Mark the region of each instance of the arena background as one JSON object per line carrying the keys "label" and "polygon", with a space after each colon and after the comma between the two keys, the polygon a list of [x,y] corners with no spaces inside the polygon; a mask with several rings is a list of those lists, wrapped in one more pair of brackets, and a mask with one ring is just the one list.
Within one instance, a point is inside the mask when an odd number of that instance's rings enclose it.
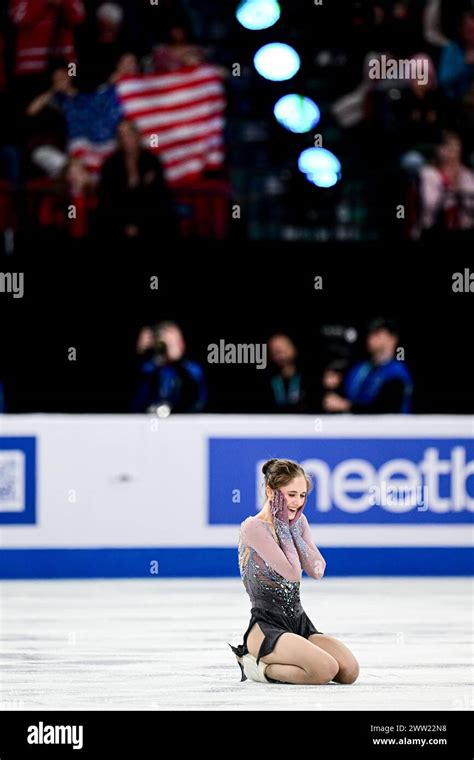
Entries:
{"label": "arena background", "polygon": [[[254,38],[235,21],[235,4],[194,2],[179,5],[191,22],[197,42],[209,48],[211,59],[230,70],[234,62],[241,62],[243,76],[226,79],[225,167],[206,178],[211,185],[179,189],[173,199],[180,230],[164,234],[159,224],[130,239],[94,226],[72,227],[47,215],[53,179],[32,168],[29,140],[3,140],[18,151],[25,171],[16,185],[2,183],[2,284],[9,272],[24,274],[24,295],[15,299],[5,286],[1,293],[0,376],[6,406],[0,418],[0,486],[3,709],[263,709],[257,684],[241,684],[227,642],[238,642],[247,624],[248,602],[238,576],[237,547],[240,522],[261,504],[260,465],[267,457],[289,457],[306,465],[316,484],[306,509],[316,544],[329,564],[322,584],[303,578],[303,597],[317,625],[350,644],[363,664],[357,687],[288,695],[280,685],[266,699],[265,708],[325,710],[473,710],[469,678],[472,601],[473,426],[471,225],[462,230],[436,229],[416,240],[394,211],[412,189],[412,179],[399,167],[403,148],[396,142],[397,124],[376,121],[347,131],[336,120],[330,106],[360,82],[362,63],[375,38],[364,36],[366,14],[386,3],[349,3],[344,15],[333,4],[285,3],[279,31],[258,32],[258,46],[277,38],[297,46],[303,65],[292,84],[267,83],[253,71]],[[382,415],[326,414],[317,404],[305,414],[266,414],[260,404],[260,374],[256,366],[208,363],[210,343],[263,344],[278,331],[292,336],[312,377],[317,381],[333,348],[330,331],[357,331],[350,349],[351,362],[363,357],[367,322],[379,315],[395,319],[414,384],[413,413]],[[202,413],[160,415],[130,413],[137,375],[136,340],[141,327],[166,319],[177,321],[184,333],[188,355],[205,369],[210,398]],[[333,188],[314,187],[297,169],[298,152],[312,144],[313,134],[289,135],[274,121],[271,111],[277,97],[299,89],[317,100],[323,118],[317,128],[342,162],[342,176]],[[424,502],[400,510],[356,500],[396,476],[426,489]],[[151,28],[162,43],[166,27],[145,25],[156,11],[145,4],[122,3],[135,52],[145,55]],[[6,104],[19,86],[14,70],[14,31],[4,12],[2,28],[7,65]],[[419,21],[424,3],[400,3],[413,14],[411,54],[425,48]],[[441,3],[446,35],[457,29],[457,17]],[[461,131],[466,165],[472,166],[469,128]],[[408,41],[401,28],[388,26],[385,41]],[[422,465],[439,457],[439,480]],[[203,217],[196,220],[195,200],[205,197]],[[462,273],[463,292],[452,285],[457,273]],[[98,2],[86,6],[90,25]],[[14,129],[25,122],[9,111]]]}

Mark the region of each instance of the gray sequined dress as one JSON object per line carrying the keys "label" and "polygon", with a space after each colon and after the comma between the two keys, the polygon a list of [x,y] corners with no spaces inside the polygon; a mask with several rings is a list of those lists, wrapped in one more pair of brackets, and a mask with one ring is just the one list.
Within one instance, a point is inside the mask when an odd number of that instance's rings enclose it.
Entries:
{"label": "gray sequined dress", "polygon": [[258,653],[257,660],[273,651],[279,637],[286,632],[292,632],[307,638],[311,635],[320,633],[304,611],[300,598],[300,583],[302,568],[314,579],[319,579],[323,576],[326,563],[313,541],[310,527],[303,513],[293,526],[274,518],[274,527],[278,540],[277,544],[269,523],[255,516],[250,516],[241,524],[238,551],[240,573],[251,603],[251,617],[241,645],[231,648],[238,657],[248,653],[247,636],[257,621],[265,637]]}

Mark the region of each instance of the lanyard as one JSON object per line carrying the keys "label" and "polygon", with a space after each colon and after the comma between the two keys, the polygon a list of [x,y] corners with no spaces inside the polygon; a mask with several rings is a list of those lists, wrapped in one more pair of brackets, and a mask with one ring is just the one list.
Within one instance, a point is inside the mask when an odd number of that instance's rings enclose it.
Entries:
{"label": "lanyard", "polygon": [[272,378],[272,385],[276,402],[278,406],[283,406],[290,403],[296,403],[300,398],[301,379],[299,374],[295,374],[290,379],[287,394],[285,391],[285,387],[283,379],[279,375]]}

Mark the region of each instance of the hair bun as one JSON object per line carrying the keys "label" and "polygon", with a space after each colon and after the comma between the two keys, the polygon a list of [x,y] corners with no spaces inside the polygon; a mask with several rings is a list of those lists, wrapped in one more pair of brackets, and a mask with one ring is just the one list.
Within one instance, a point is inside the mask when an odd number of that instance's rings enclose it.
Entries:
{"label": "hair bun", "polygon": [[262,471],[264,475],[266,475],[271,466],[275,464],[278,460],[275,458],[266,461],[262,467]]}

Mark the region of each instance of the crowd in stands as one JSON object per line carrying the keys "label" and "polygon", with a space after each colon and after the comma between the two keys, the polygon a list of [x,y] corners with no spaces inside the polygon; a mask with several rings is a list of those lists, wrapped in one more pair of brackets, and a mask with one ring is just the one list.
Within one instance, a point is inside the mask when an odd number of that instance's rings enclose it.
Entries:
{"label": "crowd in stands", "polygon": [[[371,202],[377,208],[377,197],[387,197],[387,214],[394,218],[396,208],[403,204],[403,231],[406,238],[414,240],[442,232],[465,232],[467,236],[474,228],[474,22],[474,3],[467,0],[451,3],[440,0],[398,0],[394,2],[354,2],[353,28],[355,39],[352,60],[358,56],[362,80],[350,93],[346,93],[332,104],[333,116],[348,138],[363,145],[361,156],[366,162],[366,173],[373,176]],[[373,75],[376,61],[381,73]]]}
{"label": "crowd in stands", "polygon": [[14,232],[33,221],[45,228],[64,231],[72,239],[111,230],[116,236],[146,238],[152,227],[154,236],[198,235],[199,229],[207,225],[214,237],[225,236],[229,186],[223,151],[225,96],[224,86],[225,70],[208,60],[207,51],[193,42],[186,12],[177,3],[164,0],[148,8],[130,3],[105,2],[98,5],[80,0],[12,0],[0,19],[0,107],[3,115],[0,130],[0,230]]}
{"label": "crowd in stands", "polygon": [[[77,239],[115,225],[117,236],[145,236],[152,220],[148,212],[158,206],[155,232],[165,217],[170,223],[165,234],[225,239],[231,232],[231,196],[246,206],[242,225],[250,237],[326,239],[320,228],[350,241],[353,232],[364,228],[371,239],[398,231],[405,239],[418,240],[441,232],[470,234],[473,229],[474,159],[474,0],[349,0],[342,15],[328,7],[317,17],[313,8],[283,7],[279,34],[301,42],[302,69],[294,86],[315,98],[322,112],[321,130],[327,144],[342,160],[342,180],[332,190],[316,189],[297,173],[298,146],[308,146],[308,134],[296,139],[275,122],[269,97],[273,89],[252,69],[251,51],[241,52],[242,39],[252,40],[237,31],[233,7],[206,0],[161,0],[156,4],[127,0],[10,0],[0,12],[0,226],[10,248],[16,231],[35,221],[43,228],[58,229]],[[110,215],[100,203],[111,184],[109,159],[130,192],[130,208],[142,202],[145,210],[139,222]],[[373,75],[374,61],[409,62],[421,75]],[[155,156],[153,176],[151,184],[143,150]],[[241,77],[230,75],[235,59],[243,66]],[[125,138],[124,120],[137,131]],[[128,204],[128,192],[120,198]]]}

